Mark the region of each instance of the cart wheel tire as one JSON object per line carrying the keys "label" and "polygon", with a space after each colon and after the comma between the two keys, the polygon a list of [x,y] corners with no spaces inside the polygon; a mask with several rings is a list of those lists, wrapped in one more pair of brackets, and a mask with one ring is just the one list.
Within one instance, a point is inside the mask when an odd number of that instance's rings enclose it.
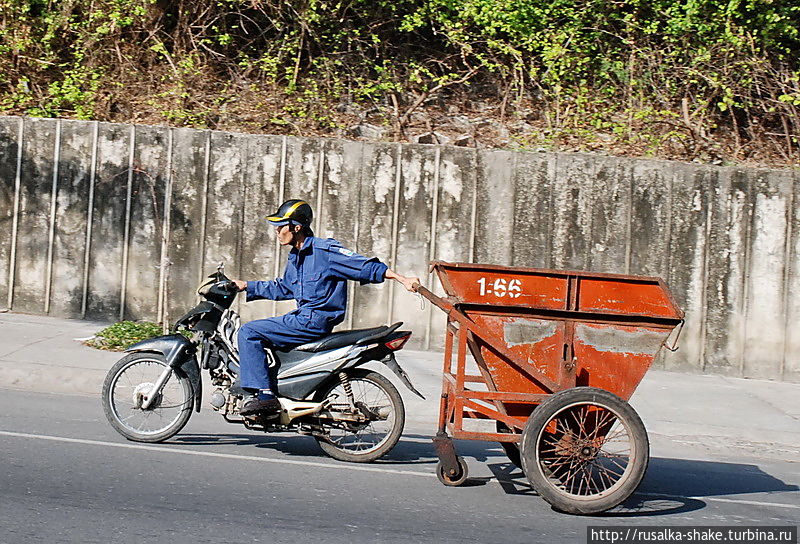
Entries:
{"label": "cart wheel tire", "polygon": [[467,480],[468,474],[468,468],[464,459],[458,455],[457,460],[459,467],[458,473],[454,475],[447,473],[441,460],[437,463],[437,476],[440,482],[446,486],[454,487],[462,484]]}
{"label": "cart wheel tire", "polygon": [[649,461],[649,443],[646,431],[640,418],[629,404],[612,393],[592,387],[576,387],[553,394],[540,404],[527,421],[521,444],[523,470],[534,489],[556,509],[568,513],[582,515],[604,512],[620,504],[634,492],[642,480]]}
{"label": "cart wheel tire", "polygon": [[[520,450],[520,446],[518,443],[506,442],[498,442],[513,465],[519,468],[522,468],[522,464]],[[497,421],[496,427],[498,433],[506,433],[511,432],[507,425],[500,421]]]}

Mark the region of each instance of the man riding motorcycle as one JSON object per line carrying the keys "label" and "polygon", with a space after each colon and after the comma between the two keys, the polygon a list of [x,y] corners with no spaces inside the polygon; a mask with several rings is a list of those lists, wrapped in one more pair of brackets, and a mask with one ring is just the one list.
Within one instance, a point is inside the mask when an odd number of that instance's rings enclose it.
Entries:
{"label": "man riding motorcycle", "polygon": [[265,349],[286,349],[315,340],[331,332],[333,328],[344,320],[347,301],[347,280],[358,281],[362,284],[382,282],[386,279],[394,279],[412,293],[414,283],[419,283],[419,278],[400,275],[376,258],[369,258],[353,253],[333,238],[323,239],[315,237],[310,227],[313,217],[312,207],[303,200],[292,199],[283,203],[274,214],[265,218],[274,226],[279,243],[291,247],[283,276],[269,281],[252,281],[234,280],[240,291],[246,290],[246,301],[264,299],[297,301],[297,309],[281,316],[252,321],[242,326],[238,335],[241,387],[253,396],[241,407],[240,415],[267,414],[278,412],[280,408],[270,375]]}

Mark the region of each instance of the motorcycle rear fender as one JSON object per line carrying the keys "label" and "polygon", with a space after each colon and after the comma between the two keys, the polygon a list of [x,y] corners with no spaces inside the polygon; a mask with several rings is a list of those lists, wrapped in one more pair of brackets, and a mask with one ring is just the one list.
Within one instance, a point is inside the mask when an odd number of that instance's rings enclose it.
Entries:
{"label": "motorcycle rear fender", "polygon": [[[377,360],[385,364],[409,390],[424,400],[426,399],[412,384],[406,372],[400,366],[395,357],[393,352],[390,352],[381,358],[377,357],[373,357],[368,354],[363,357],[358,357],[350,360],[341,368],[354,368],[365,364],[373,360]],[[368,346],[365,351],[375,354]],[[384,351],[377,353],[386,353]]]}
{"label": "motorcycle rear fender", "polygon": [[181,334],[172,334],[144,340],[132,345],[124,351],[129,352],[142,352],[157,353],[164,356],[168,365],[181,377],[189,379],[194,395],[195,410],[199,413],[202,393],[202,383],[199,365],[195,356],[196,348],[194,344]]}
{"label": "motorcycle rear fender", "polygon": [[411,391],[425,401],[425,397],[414,387],[405,371],[400,366],[393,353],[389,353],[382,361],[389,369],[393,371],[403,384]]}

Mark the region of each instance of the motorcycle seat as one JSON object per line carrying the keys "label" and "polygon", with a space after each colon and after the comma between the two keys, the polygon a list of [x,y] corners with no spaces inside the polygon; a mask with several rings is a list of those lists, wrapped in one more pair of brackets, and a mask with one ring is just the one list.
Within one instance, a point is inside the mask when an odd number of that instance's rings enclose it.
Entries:
{"label": "motorcycle seat", "polygon": [[360,340],[389,331],[390,327],[385,326],[371,328],[342,331],[329,334],[315,341],[298,346],[292,349],[295,351],[314,352],[314,353],[338,348],[354,344]]}

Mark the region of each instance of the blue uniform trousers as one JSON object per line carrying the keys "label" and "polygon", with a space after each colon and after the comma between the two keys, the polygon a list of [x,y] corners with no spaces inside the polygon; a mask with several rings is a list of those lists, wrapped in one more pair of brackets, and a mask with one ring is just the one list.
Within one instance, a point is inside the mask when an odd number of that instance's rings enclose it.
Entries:
{"label": "blue uniform trousers", "polygon": [[240,360],[240,373],[241,387],[247,390],[271,389],[274,394],[278,393],[276,385],[271,377],[265,352],[265,348],[275,348],[285,350],[317,339],[329,333],[327,329],[316,324],[305,316],[299,314],[299,309],[287,314],[266,319],[256,320],[247,323],[240,328],[238,335],[238,344]]}

